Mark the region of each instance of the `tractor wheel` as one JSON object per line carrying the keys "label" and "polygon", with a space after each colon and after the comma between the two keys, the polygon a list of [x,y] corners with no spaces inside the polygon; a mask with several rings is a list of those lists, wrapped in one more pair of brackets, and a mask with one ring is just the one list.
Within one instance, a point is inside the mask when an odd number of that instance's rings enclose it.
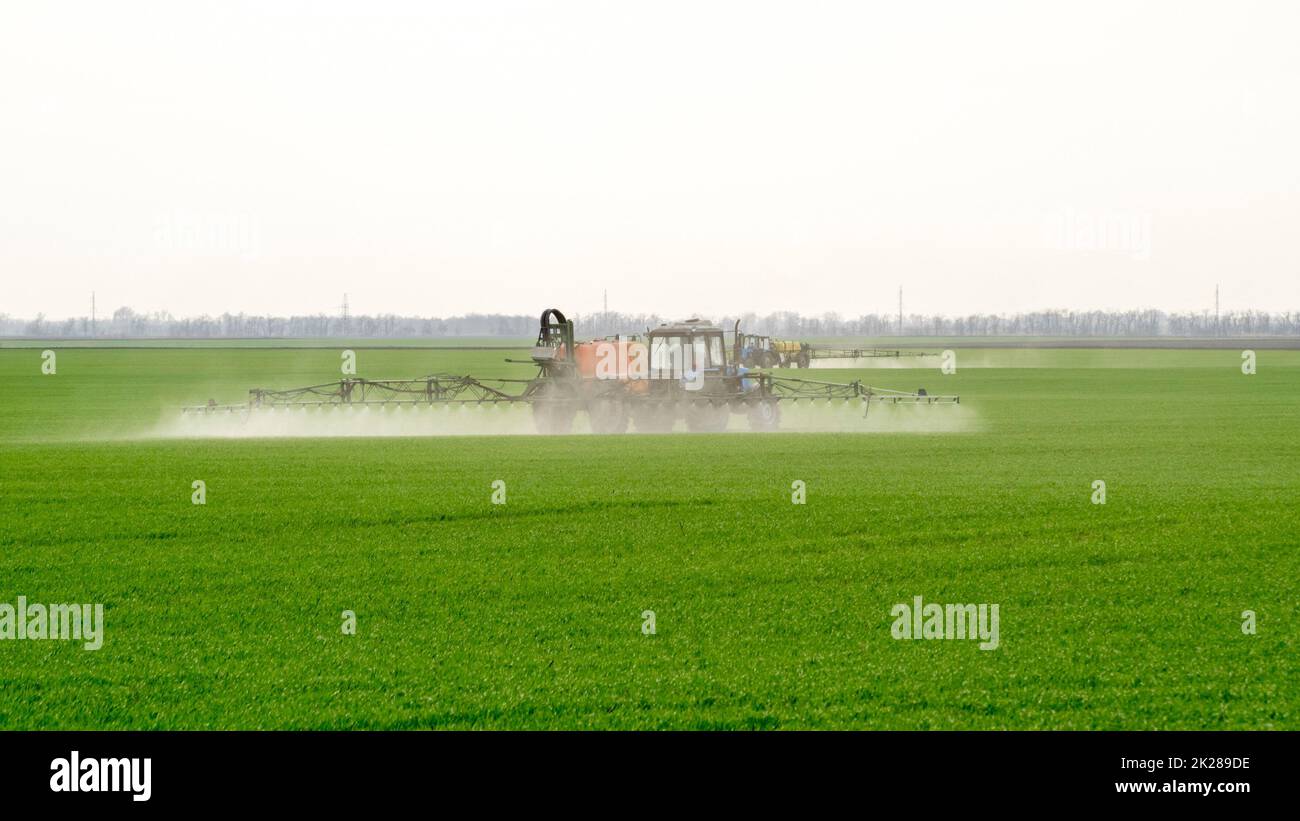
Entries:
{"label": "tractor wheel", "polygon": [[676,409],[672,403],[663,401],[645,401],[638,404],[632,412],[632,421],[637,431],[645,433],[667,433],[672,431],[676,420]]}
{"label": "tractor wheel", "polygon": [[620,396],[604,396],[592,399],[588,406],[588,411],[592,432],[600,434],[620,434],[625,433],[628,427],[629,418],[626,403]]}
{"label": "tractor wheel", "polygon": [[810,356],[807,352],[803,352],[799,357],[798,367],[806,369],[810,367]]}
{"label": "tractor wheel", "polygon": [[532,406],[534,422],[539,433],[548,434],[565,434],[570,432],[577,412],[577,405],[571,393],[561,385],[552,383],[541,387]]}
{"label": "tractor wheel", "polygon": [[751,430],[758,431],[773,431],[779,429],[780,411],[777,401],[763,400],[752,405],[748,412],[748,419]]}
{"label": "tractor wheel", "polygon": [[730,411],[726,404],[714,404],[704,401],[690,403],[686,410],[685,416],[688,429],[694,432],[720,432],[726,429],[729,418]]}

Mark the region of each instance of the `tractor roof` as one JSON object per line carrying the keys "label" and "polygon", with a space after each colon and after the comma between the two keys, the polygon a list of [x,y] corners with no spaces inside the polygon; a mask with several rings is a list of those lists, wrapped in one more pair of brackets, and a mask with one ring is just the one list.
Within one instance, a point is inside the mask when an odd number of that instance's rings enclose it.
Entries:
{"label": "tractor roof", "polygon": [[651,336],[672,336],[717,333],[722,333],[722,329],[706,320],[694,318],[676,323],[666,323],[662,324],[651,332]]}

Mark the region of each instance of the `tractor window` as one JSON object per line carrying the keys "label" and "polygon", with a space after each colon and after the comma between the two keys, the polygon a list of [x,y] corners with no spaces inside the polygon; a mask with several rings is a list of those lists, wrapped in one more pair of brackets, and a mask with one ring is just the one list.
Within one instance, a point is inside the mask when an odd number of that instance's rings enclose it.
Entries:
{"label": "tractor window", "polygon": [[725,364],[722,336],[714,335],[666,336],[651,337],[650,347],[650,379],[680,379],[690,372],[722,368]]}
{"label": "tractor window", "polygon": [[722,337],[714,335],[708,338],[709,346],[709,367],[714,368],[722,368],[724,364],[722,342]]}

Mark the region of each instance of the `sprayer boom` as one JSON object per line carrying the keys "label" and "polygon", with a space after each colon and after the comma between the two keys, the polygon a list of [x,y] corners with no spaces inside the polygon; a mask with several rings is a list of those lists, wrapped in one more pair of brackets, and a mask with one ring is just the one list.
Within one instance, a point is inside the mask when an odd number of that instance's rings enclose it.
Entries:
{"label": "sprayer boom", "polygon": [[587,413],[593,432],[622,433],[632,424],[640,431],[670,431],[680,417],[692,431],[725,430],[730,413],[745,413],[753,430],[775,430],[779,425],[781,403],[853,400],[864,404],[864,414],[871,404],[957,404],[960,398],[877,388],[856,381],[845,383],[801,379],[752,370],[743,365],[739,327],[731,345],[725,344],[723,330],[696,318],[650,331],[646,337],[625,336],[575,343],[573,324],[556,308],[542,313],[539,335],[531,357],[539,372],[533,379],[477,379],[471,376],[440,374],[410,379],[376,380],[354,377],[296,389],[251,389],[244,405],[209,404],[182,408],[188,414],[247,413],[280,408],[346,408],[356,406],[415,406],[525,403],[530,406],[540,432],[568,433],[578,412]]}

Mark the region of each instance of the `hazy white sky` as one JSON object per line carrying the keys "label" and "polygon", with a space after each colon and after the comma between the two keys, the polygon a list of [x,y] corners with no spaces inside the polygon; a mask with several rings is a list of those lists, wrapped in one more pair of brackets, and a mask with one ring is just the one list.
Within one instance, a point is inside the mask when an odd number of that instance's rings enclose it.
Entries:
{"label": "hazy white sky", "polygon": [[1300,3],[1288,2],[682,2],[168,2],[8,2],[0,10],[0,313],[57,318],[87,314],[92,289],[104,314],[121,305],[176,314],[336,312],[346,291],[356,313],[587,312],[608,288],[611,308],[673,315],[790,309],[808,313],[893,311],[901,283],[909,313],[1009,312],[1047,307],[1204,309],[1222,282],[1224,309],[1300,310]]}

